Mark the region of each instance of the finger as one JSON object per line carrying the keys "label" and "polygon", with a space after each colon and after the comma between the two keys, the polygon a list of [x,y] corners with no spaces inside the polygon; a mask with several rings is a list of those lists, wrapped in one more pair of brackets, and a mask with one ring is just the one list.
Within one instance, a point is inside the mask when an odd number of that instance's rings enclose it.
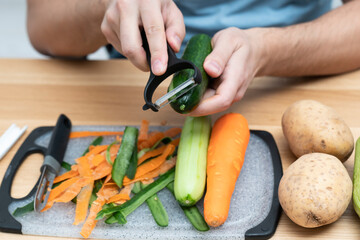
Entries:
{"label": "finger", "polygon": [[166,37],[167,41],[172,49],[176,52],[180,52],[181,44],[185,36],[185,26],[182,13],[181,12],[173,1],[169,1],[167,5],[163,7],[163,11],[166,33]]}
{"label": "finger", "polygon": [[119,28],[119,38],[121,43],[122,49],[122,54],[128,58],[135,66],[144,71],[148,71],[149,67],[146,58],[146,54],[142,46],[142,40],[139,28],[140,20],[138,8],[136,4],[128,3],[130,4],[123,4],[117,8],[119,8],[119,16],[120,20],[118,30]]}
{"label": "finger", "polygon": [[214,78],[216,78],[220,76],[223,72],[227,63],[234,52],[236,47],[235,44],[230,44],[235,41],[232,39],[230,34],[225,34],[227,33],[222,31],[217,34],[212,40],[213,49],[211,53],[207,56],[204,62],[204,68],[208,75]]}
{"label": "finger", "polygon": [[166,69],[168,60],[166,39],[163,18],[161,12],[161,6],[158,1],[144,0],[142,5],[140,7],[140,13],[141,19],[146,35],[148,42],[151,55],[151,60],[152,72],[156,75],[160,75],[164,73]]}
{"label": "finger", "polygon": [[235,53],[230,59],[225,69],[223,76],[221,76],[223,79],[222,83],[219,86],[214,93],[214,95],[208,98],[203,100],[199,105],[190,115],[193,116],[200,116],[207,115],[223,111],[230,107],[234,101],[238,93],[244,82],[244,72],[245,60],[247,55],[246,51],[238,53]]}
{"label": "finger", "polygon": [[101,30],[107,41],[109,43],[119,52],[122,52],[121,48],[121,44],[118,37],[117,33],[112,29],[106,19],[105,17],[101,25]]}

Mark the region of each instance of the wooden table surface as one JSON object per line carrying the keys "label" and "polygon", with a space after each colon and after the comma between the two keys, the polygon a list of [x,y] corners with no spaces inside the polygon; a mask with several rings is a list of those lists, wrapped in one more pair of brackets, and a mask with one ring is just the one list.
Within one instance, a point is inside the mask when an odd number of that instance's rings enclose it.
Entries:
{"label": "wooden table surface", "polygon": [[[59,113],[66,113],[75,125],[112,125],[139,124],[142,119],[147,119],[155,126],[166,120],[167,124],[182,126],[184,117],[176,113],[169,107],[162,108],[160,112],[142,111],[143,99],[143,90],[149,75],[138,70],[125,60],[95,61],[30,60],[12,59],[0,59],[0,131],[1,135],[13,122],[20,126],[29,125],[26,133],[11,150],[0,162],[0,179],[2,179],[11,159],[27,135],[36,127],[46,125],[54,125]],[[278,146],[282,160],[284,170],[296,159],[290,151],[281,130],[281,117],[287,106],[298,100],[305,99],[317,100],[326,105],[333,107],[351,128],[355,139],[360,136],[360,70],[342,75],[319,78],[273,78],[267,77],[254,79],[242,101],[233,105],[228,111],[239,112],[247,118],[251,128],[266,130],[273,134]],[[360,220],[355,213],[351,203],[342,217],[336,222],[330,225],[315,229],[306,229],[298,226],[289,220],[287,216],[282,214],[278,227],[273,239],[358,239],[360,235]],[[40,155],[35,155],[28,158],[18,172],[12,187],[12,196],[17,197],[25,196],[32,188],[40,174],[39,169],[43,159]],[[0,233],[0,239],[53,239],[49,237],[25,236],[14,234]],[[354,155],[344,163],[351,177],[353,167]],[[220,114],[215,114],[213,120],[217,119]]]}

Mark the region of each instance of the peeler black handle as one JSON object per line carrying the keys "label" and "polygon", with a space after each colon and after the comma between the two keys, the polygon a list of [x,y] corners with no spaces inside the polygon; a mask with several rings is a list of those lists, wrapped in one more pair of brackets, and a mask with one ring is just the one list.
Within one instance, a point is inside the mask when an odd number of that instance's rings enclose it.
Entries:
{"label": "peeler black handle", "polygon": [[141,34],[143,43],[143,47],[146,53],[147,62],[148,62],[150,70],[150,74],[149,79],[145,87],[144,91],[144,95],[145,105],[143,106],[143,110],[151,109],[156,112],[158,111],[158,108],[152,101],[153,94],[159,85],[170,76],[175,73],[182,70],[187,69],[193,69],[194,73],[193,77],[196,84],[200,84],[202,80],[201,72],[192,62],[177,58],[174,52],[171,47],[167,43],[168,63],[167,68],[164,74],[160,76],[154,75],[151,69],[151,55],[145,31],[141,29]]}
{"label": "peeler black handle", "polygon": [[9,212],[8,208],[11,202],[18,200],[22,200],[34,195],[37,186],[39,181],[35,184],[34,188],[30,191],[28,195],[20,199],[16,199],[11,197],[11,187],[16,173],[18,169],[24,161],[28,156],[34,153],[40,153],[45,155],[47,149],[38,145],[35,143],[36,139],[53,129],[53,127],[39,127],[32,131],[23,143],[15,155],[6,171],[0,187],[0,194],[1,198],[0,205],[0,231],[6,232],[17,233],[21,233],[21,224],[15,220]]}

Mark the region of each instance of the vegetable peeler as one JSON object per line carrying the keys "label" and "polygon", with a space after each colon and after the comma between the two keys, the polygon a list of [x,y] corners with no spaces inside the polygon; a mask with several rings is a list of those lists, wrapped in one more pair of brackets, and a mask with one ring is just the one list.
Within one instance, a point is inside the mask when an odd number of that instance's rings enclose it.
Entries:
{"label": "vegetable peeler", "polygon": [[[44,158],[44,162],[40,169],[42,171],[38,187],[35,195],[34,206],[35,211],[41,211],[45,206],[47,202],[50,193],[49,189],[52,189],[53,182],[61,167],[65,153],[68,142],[71,129],[71,121],[65,115],[61,114],[58,119],[55,127],[52,134],[50,142]],[[45,191],[46,192],[45,199],[44,197]]]}
{"label": "vegetable peeler", "polygon": [[[155,76],[151,70],[151,56],[150,51],[145,32],[141,30],[141,34],[143,43],[143,47],[146,53],[147,62],[148,62],[150,70],[150,74],[149,79],[145,87],[144,91],[144,95],[145,105],[143,106],[143,110],[151,109],[155,112],[169,103],[175,100],[202,82],[202,78],[200,70],[195,66],[192,62],[177,58],[174,52],[171,47],[167,44],[168,59],[168,63],[167,68],[164,74],[160,76]],[[158,86],[171,75],[185,69],[191,69],[195,71],[192,77],[158,99],[153,104],[152,99],[153,95]]]}

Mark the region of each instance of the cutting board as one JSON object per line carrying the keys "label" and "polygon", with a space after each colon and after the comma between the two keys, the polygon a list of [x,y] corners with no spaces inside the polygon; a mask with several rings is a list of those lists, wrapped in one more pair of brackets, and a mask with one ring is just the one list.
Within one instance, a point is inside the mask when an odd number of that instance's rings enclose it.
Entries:
{"label": "cutting board", "polygon": [[[161,190],[158,195],[169,215],[169,225],[164,228],[157,226],[146,204],[142,205],[127,217],[128,224],[122,225],[117,224],[107,225],[103,221],[99,221],[90,238],[115,239],[194,239],[268,239],[274,234],[280,215],[281,209],[278,199],[278,185],[282,175],[281,161],[275,141],[270,133],[263,131],[251,130],[251,135],[245,158],[244,164],[233,194],[228,218],[225,224],[217,228],[212,228],[206,232],[196,231],[189,222],[171,193],[166,189]],[[10,214],[18,207],[23,206],[33,200],[36,187],[28,195],[20,199],[15,199],[10,196],[11,185],[16,172],[27,156],[33,153],[44,153],[49,142],[53,127],[38,127],[28,136],[14,157],[5,174],[0,189],[0,231],[36,235],[71,237],[80,237],[81,225],[77,226],[72,225],[75,211],[75,203],[58,203],[51,209],[43,213],[32,212],[16,218]],[[75,159],[79,157],[92,141],[94,137],[70,139],[63,161],[73,164]],[[74,126],[72,131],[123,131],[125,126]],[[114,141],[115,136],[105,136],[102,144],[108,144]],[[169,128],[165,126],[152,126],[149,131],[159,130],[163,131]],[[196,204],[203,213],[203,199]]]}

